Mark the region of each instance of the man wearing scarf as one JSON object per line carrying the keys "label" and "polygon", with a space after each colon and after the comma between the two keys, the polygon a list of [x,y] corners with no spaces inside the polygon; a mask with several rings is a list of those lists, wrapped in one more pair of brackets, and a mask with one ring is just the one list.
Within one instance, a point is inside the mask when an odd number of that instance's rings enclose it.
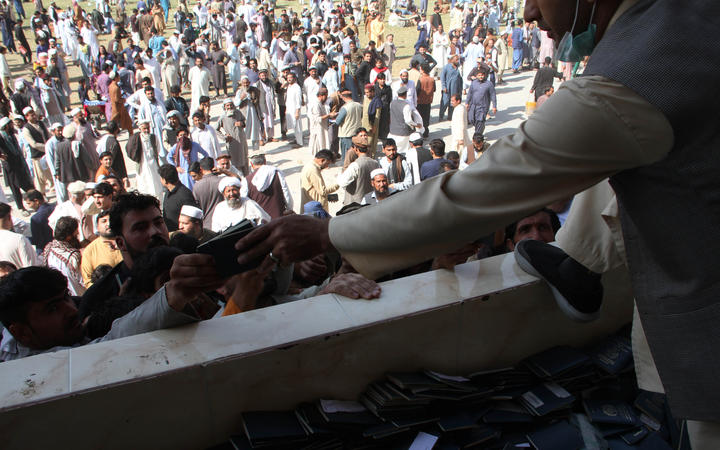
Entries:
{"label": "man wearing scarf", "polygon": [[412,167],[406,158],[397,152],[397,146],[393,139],[390,138],[385,141],[383,148],[384,157],[379,159],[380,164],[387,177],[387,181],[390,189],[397,191],[406,190],[414,184]]}
{"label": "man wearing scarf", "polygon": [[180,181],[188,189],[192,190],[195,182],[189,172],[189,168],[194,162],[198,161],[203,157],[209,157],[199,144],[190,140],[187,129],[183,128],[178,133],[178,137],[175,145],[170,148],[167,157],[167,162],[176,167]]}

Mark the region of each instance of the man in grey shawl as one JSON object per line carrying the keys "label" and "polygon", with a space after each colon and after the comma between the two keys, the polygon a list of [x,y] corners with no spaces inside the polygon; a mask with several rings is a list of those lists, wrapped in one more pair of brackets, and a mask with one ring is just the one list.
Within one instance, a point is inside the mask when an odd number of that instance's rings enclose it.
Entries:
{"label": "man in grey shawl", "polygon": [[245,132],[246,119],[242,112],[234,106],[233,99],[226,99],[223,104],[224,112],[218,120],[216,127],[217,133],[224,136],[226,152],[230,155],[232,164],[240,170],[244,176],[248,174],[249,165],[248,160],[248,155],[247,140]]}

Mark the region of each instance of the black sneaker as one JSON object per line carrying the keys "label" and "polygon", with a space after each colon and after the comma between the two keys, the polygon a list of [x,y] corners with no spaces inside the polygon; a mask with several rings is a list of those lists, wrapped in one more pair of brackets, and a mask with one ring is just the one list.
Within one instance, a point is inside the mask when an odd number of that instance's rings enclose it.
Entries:
{"label": "black sneaker", "polygon": [[562,250],[554,246],[540,241],[530,240],[524,240],[515,245],[514,255],[517,263],[524,271],[547,282],[560,309],[572,319],[581,322],[588,322],[594,320],[598,317],[603,297],[603,287],[600,281],[601,276],[591,271],[569,256]]}

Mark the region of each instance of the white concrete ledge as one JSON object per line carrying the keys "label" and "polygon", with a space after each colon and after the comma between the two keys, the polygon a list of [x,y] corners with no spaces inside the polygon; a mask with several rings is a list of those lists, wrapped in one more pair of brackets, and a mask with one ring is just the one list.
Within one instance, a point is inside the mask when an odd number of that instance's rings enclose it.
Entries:
{"label": "white concrete ledge", "polygon": [[606,296],[601,319],[588,325],[572,322],[558,311],[547,287],[518,268],[510,254],[458,266],[455,271],[440,270],[383,283],[381,299],[366,301],[328,295],[190,325],[0,364],[0,431],[5,439],[2,448],[206,448],[240,430],[239,412],[255,409],[287,409],[315,397],[354,399],[369,382],[390,370],[411,370],[426,367],[452,374],[506,365],[545,348],[564,343],[580,346],[614,331],[631,319],[632,299],[626,274],[618,273],[605,276]]}

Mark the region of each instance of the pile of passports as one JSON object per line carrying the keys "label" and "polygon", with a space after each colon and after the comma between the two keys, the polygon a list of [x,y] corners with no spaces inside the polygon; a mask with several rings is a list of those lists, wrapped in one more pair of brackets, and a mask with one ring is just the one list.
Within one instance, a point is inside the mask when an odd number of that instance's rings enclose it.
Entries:
{"label": "pile of passports", "polygon": [[617,450],[684,448],[676,421],[671,417],[663,395],[641,391],[636,387],[629,333],[625,329],[590,348],[582,350],[564,346],[554,347],[521,361],[517,366],[456,376],[425,370],[410,372],[393,372],[370,384],[356,401],[322,400],[298,405],[294,411],[251,411],[243,413],[237,434],[230,437],[229,441],[213,448],[221,449],[445,449],[449,450],[470,448],[555,450],[593,448]]}

